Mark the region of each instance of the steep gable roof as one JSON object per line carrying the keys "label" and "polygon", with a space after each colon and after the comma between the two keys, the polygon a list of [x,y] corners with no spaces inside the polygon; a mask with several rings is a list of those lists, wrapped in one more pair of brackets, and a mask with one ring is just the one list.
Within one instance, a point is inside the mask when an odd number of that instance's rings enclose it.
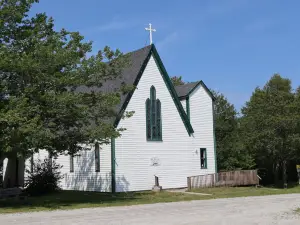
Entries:
{"label": "steep gable roof", "polygon": [[[162,76],[175,104],[183,122],[189,134],[189,135],[194,132],[189,120],[181,104],[174,87],[165,69],[157,51],[153,44],[129,53],[128,52],[130,62],[128,67],[124,69],[121,75],[115,79],[111,80],[108,80],[102,84],[102,87],[91,87],[81,86],[76,89],[76,91],[81,92],[92,92],[90,91],[109,93],[113,92],[119,89],[123,84],[128,85],[132,85],[136,87],[144,71],[151,56],[153,56]],[[118,112],[118,115],[114,121],[114,125],[117,126],[135,90],[121,96],[120,104],[116,108],[116,112]]]}
{"label": "steep gable roof", "polygon": [[184,85],[175,86],[175,89],[179,98],[184,98],[189,95],[190,91],[191,91],[197,86],[199,82],[189,82],[191,83],[182,84]]}
{"label": "steep gable roof", "polygon": [[[121,85],[125,84],[128,85],[134,85],[136,79],[145,61],[149,54],[151,49],[151,45],[145,47],[135,51],[125,54],[129,56],[129,66],[123,69],[123,71],[120,76],[119,76],[112,80],[108,80],[104,82],[103,83],[101,87],[94,87],[80,86],[75,90],[78,92],[82,92],[82,93],[94,91],[97,92],[110,93],[115,92],[115,91],[120,89]],[[130,94],[128,93],[121,96],[121,98],[120,105],[119,103],[116,107],[116,111],[119,112],[124,104],[126,97]]]}
{"label": "steep gable roof", "polygon": [[215,98],[214,95],[212,93],[207,87],[202,80],[200,81],[187,83],[183,85],[176,86],[175,89],[180,100],[187,98],[196,88],[200,85],[205,89],[212,99],[214,102]]}

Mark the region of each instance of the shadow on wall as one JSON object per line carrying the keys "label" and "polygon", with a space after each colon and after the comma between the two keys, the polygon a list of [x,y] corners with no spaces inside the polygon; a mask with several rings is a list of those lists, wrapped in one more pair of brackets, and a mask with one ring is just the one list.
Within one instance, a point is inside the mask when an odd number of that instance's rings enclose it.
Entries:
{"label": "shadow on wall", "polygon": [[128,192],[129,190],[130,183],[128,182],[124,176],[124,175],[121,177],[117,177],[116,180],[116,192]]}
{"label": "shadow on wall", "polygon": [[[95,171],[95,154],[93,150],[83,151],[79,156],[74,156],[74,172],[70,173],[70,167],[65,164],[61,164],[65,167],[61,170],[68,170],[64,174],[64,179],[62,183],[62,188],[69,190],[92,191],[107,192],[111,192],[111,174],[110,170],[111,170],[110,166],[108,162],[103,163],[103,160],[107,160],[109,159],[104,159],[100,157],[100,172]],[[129,183],[124,176],[116,178],[116,192],[127,192],[129,189]],[[109,165],[109,168],[102,166],[101,162],[105,165]]]}
{"label": "shadow on wall", "polygon": [[70,167],[65,165],[64,166],[63,170],[69,170],[64,173],[63,189],[71,190],[94,191],[102,191],[109,192],[111,187],[110,183],[110,173],[105,173],[101,172],[95,172],[95,162],[94,151],[90,150],[81,152],[79,156],[74,156],[74,172],[70,173]]}

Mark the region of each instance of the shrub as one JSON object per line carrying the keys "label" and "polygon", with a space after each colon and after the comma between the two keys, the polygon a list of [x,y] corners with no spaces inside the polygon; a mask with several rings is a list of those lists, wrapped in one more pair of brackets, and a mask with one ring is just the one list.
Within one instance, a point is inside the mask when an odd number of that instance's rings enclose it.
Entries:
{"label": "shrub", "polygon": [[60,170],[62,167],[53,160],[51,159],[45,159],[44,161],[38,160],[34,163],[32,170],[33,171],[27,170],[25,171],[29,174],[26,181],[25,186],[25,190],[28,194],[33,196],[42,195],[54,192],[60,190],[59,185],[60,181],[63,177],[61,174]]}

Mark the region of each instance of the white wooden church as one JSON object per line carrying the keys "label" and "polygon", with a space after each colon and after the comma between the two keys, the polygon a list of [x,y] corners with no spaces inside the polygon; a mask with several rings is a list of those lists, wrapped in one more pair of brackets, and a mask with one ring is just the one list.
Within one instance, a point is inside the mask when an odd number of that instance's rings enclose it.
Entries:
{"label": "white wooden church", "polygon": [[[126,119],[116,118],[115,123],[117,127],[125,127],[126,131],[122,132],[122,136],[116,139],[112,139],[110,144],[98,147],[93,147],[88,151],[81,152],[79,156],[73,157],[61,155],[56,160],[62,167],[62,173],[64,177],[61,183],[62,188],[68,190],[76,190],[110,192],[117,192],[151,190],[155,183],[155,177],[159,178],[159,184],[163,189],[187,187],[187,176],[211,174],[216,172],[216,152],[215,148],[213,111],[214,97],[202,80],[175,87],[173,86],[154,44],[130,53],[130,66],[124,70],[121,77],[104,84],[103,88],[119,87],[123,83],[135,85],[136,89],[122,98],[122,103],[119,109],[120,115],[126,111],[135,111],[134,115]],[[6,159],[4,163],[4,179],[17,179],[18,184],[24,184],[24,166],[30,166],[31,160],[16,160],[17,164]],[[48,152],[42,151],[34,155],[34,159],[48,157]],[[6,171],[7,166],[11,168]]]}

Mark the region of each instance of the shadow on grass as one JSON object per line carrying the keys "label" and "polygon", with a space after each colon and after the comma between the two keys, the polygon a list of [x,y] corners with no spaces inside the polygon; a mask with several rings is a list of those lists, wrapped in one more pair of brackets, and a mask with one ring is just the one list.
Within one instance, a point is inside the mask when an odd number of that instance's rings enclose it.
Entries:
{"label": "shadow on grass", "polygon": [[[284,189],[283,183],[278,183],[280,184],[266,185],[265,187],[273,188]],[[295,182],[290,182],[289,184],[288,182],[287,189],[291,189],[299,187],[299,183]]]}
{"label": "shadow on grass", "polygon": [[0,208],[12,208],[16,209],[27,208],[40,208],[57,209],[61,208],[66,207],[72,208],[72,206],[81,205],[89,205],[87,204],[95,205],[99,205],[103,204],[106,205],[110,205],[120,204],[132,201],[136,201],[142,198],[143,193],[118,193],[114,195],[110,193],[91,192],[69,191],[62,191],[47,195],[35,197],[28,197],[23,199],[9,198],[11,199],[0,200]]}
{"label": "shadow on grass", "polygon": [[173,193],[165,191],[158,193],[153,192],[149,191],[145,192],[132,192],[111,194],[111,193],[92,192],[70,191],[62,191],[44,196],[34,197],[29,197],[23,200],[16,199],[12,199],[0,200],[0,213],[30,212],[33,211],[54,210],[59,209],[67,209],[86,208],[93,207],[116,206],[143,204],[165,202],[184,201],[206,199],[202,196],[196,196],[188,195],[180,193]]}

